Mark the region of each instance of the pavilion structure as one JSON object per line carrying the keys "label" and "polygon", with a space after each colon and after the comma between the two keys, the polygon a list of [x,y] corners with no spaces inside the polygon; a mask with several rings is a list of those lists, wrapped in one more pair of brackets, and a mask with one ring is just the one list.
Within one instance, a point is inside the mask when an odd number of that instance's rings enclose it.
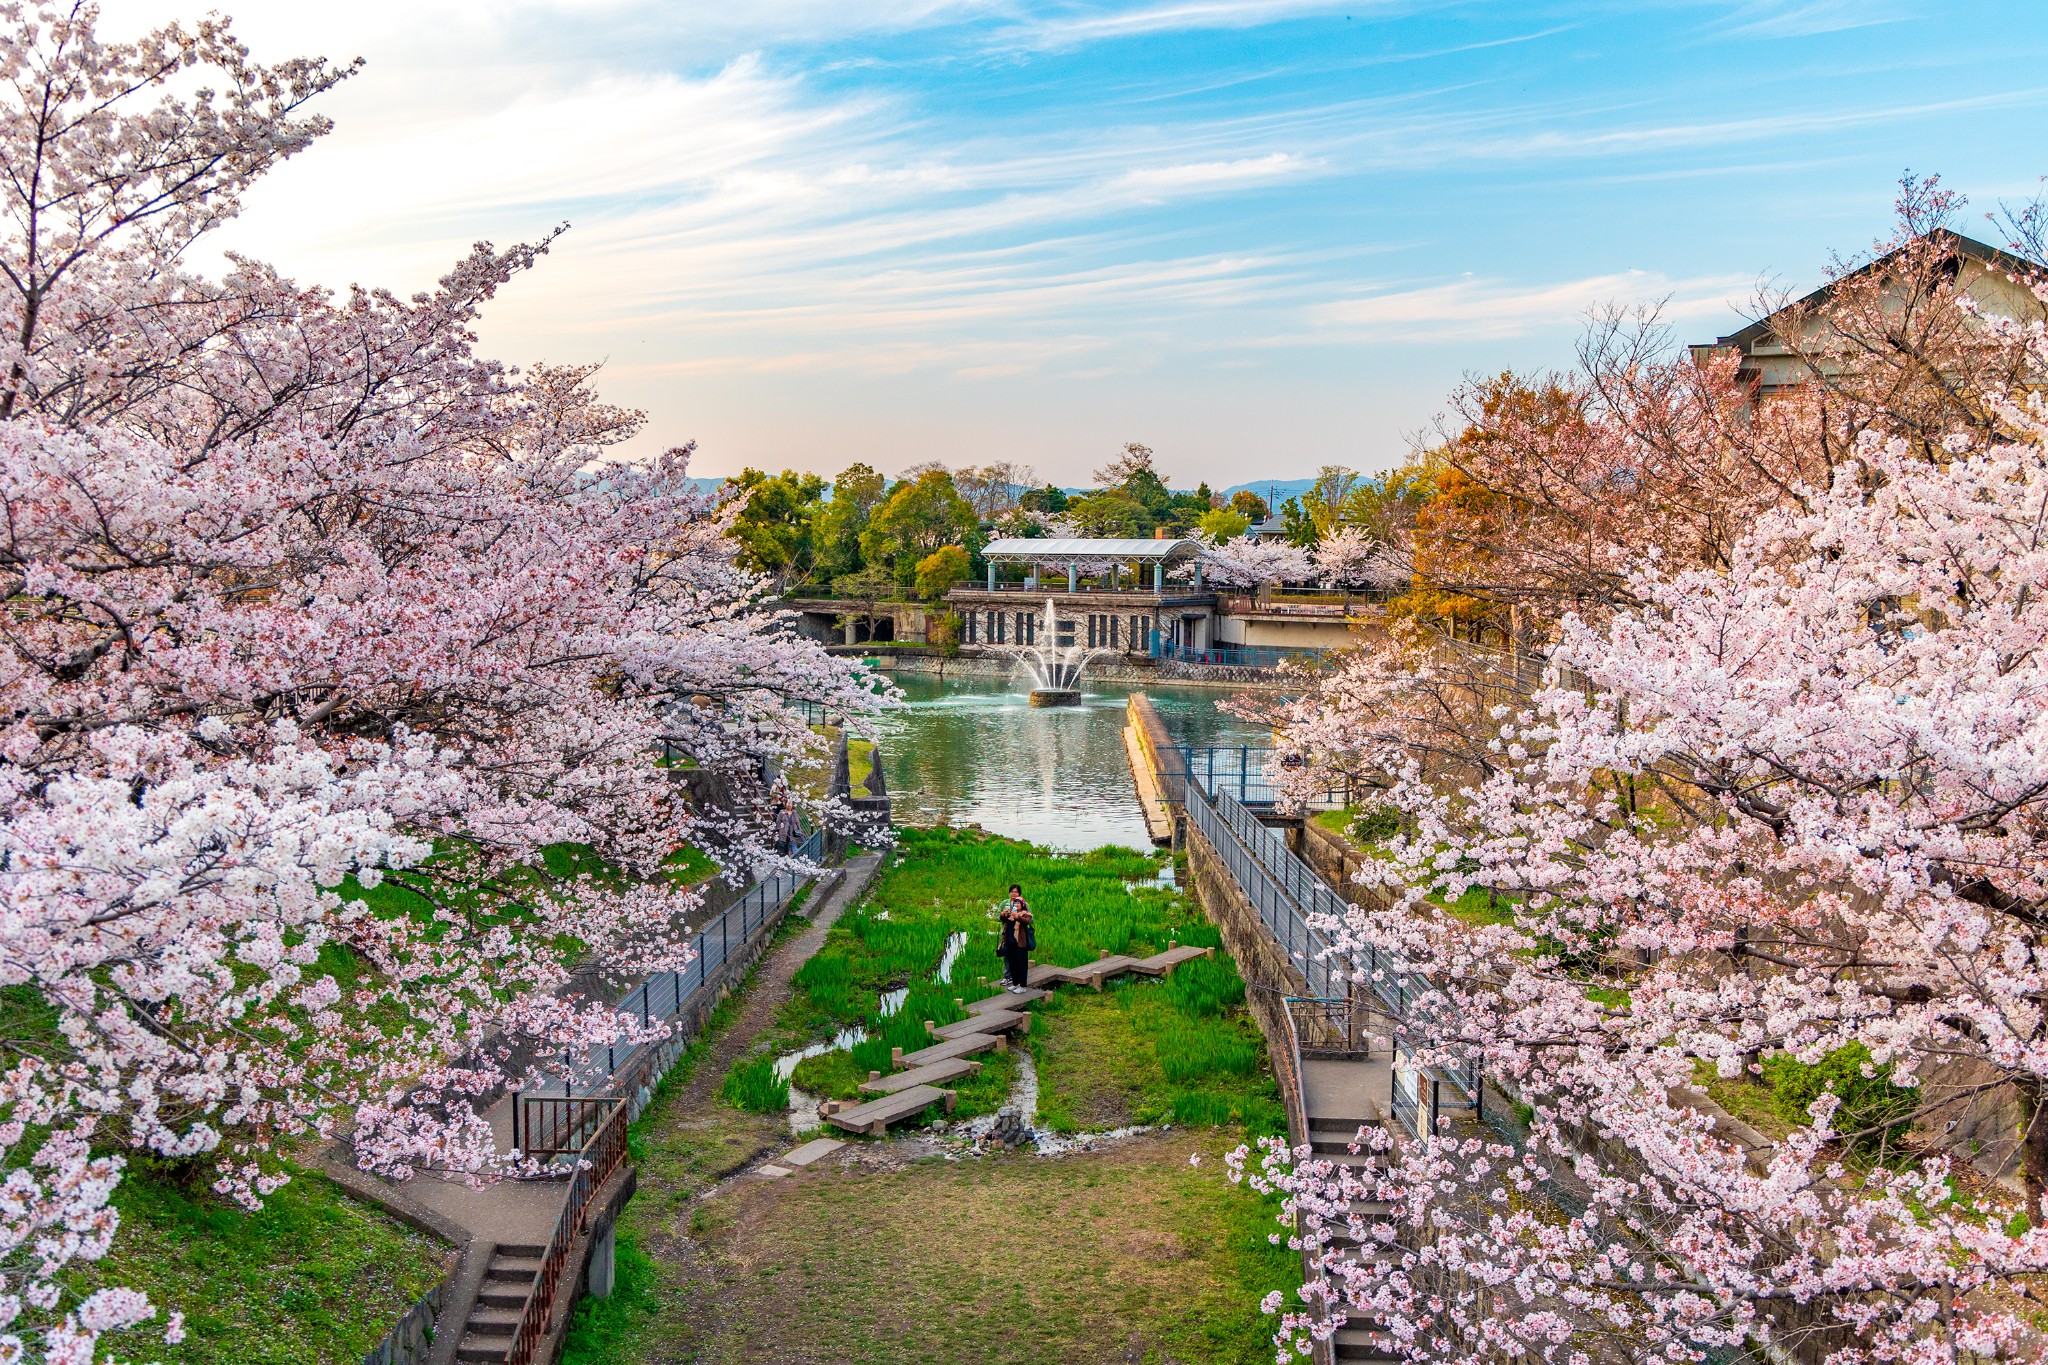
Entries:
{"label": "pavilion structure", "polygon": [[[1206,649],[1214,639],[1217,597],[1201,583],[1200,543],[1192,539],[1090,538],[1006,538],[993,541],[981,552],[988,566],[985,582],[953,588],[947,600],[963,619],[962,644],[987,646],[1052,644],[1139,654],[1157,653],[1163,644]],[[1046,599],[1054,601],[1060,640],[1043,642],[1037,638]],[[1173,570],[1193,560],[1193,582],[1172,582]]]}

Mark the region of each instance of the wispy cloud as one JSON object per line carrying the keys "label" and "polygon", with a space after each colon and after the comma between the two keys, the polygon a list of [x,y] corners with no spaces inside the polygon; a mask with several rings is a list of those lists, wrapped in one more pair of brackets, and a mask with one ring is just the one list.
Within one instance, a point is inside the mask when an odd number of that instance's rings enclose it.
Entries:
{"label": "wispy cloud", "polygon": [[1741,0],[1724,22],[1716,26],[1720,32],[1736,36],[1764,38],[1806,37],[1905,21],[1916,16],[1918,7],[1900,0]]}
{"label": "wispy cloud", "polygon": [[[484,344],[509,360],[610,358],[615,397],[654,410],[652,442],[720,433],[739,459],[834,459],[848,447],[906,461],[994,441],[1056,473],[1063,435],[1116,415],[1115,440],[1153,437],[1192,478],[1283,432],[1298,464],[1369,460],[1467,367],[1559,359],[1566,330],[1595,302],[1672,297],[1672,315],[1717,327],[1764,270],[1804,283],[1832,247],[1859,244],[1881,229],[1895,165],[1935,166],[1986,203],[2035,161],[2022,111],[2048,101],[2032,34],[1985,46],[1983,0],[1950,0],[1943,24],[1895,24],[1927,0],[1671,0],[1490,6],[1422,0],[783,0],[719,5],[658,0],[103,0],[114,30],[224,4],[260,59],[316,51],[370,65],[322,104],[338,131],[258,187],[228,241],[311,282],[424,288],[475,239],[528,239],[567,219],[574,230],[487,314]],[[1874,25],[1850,44],[1772,40]],[[997,394],[1010,425],[989,433]]]}
{"label": "wispy cloud", "polygon": [[1380,6],[1385,0],[1172,0],[1120,9],[1104,7],[1036,16],[998,29],[995,36],[998,45],[1029,49],[1058,50],[1101,41],[1187,31],[1244,29],[1322,14],[1368,11]]}
{"label": "wispy cloud", "polygon": [[1313,323],[1377,339],[1409,341],[1443,341],[1508,338],[1577,324],[1601,304],[1660,304],[1663,317],[1674,320],[1725,316],[1754,287],[1751,278],[1727,275],[1673,279],[1655,271],[1630,270],[1553,283],[1526,285],[1499,279],[1468,278],[1420,287],[1387,289],[1320,305],[1308,310]]}

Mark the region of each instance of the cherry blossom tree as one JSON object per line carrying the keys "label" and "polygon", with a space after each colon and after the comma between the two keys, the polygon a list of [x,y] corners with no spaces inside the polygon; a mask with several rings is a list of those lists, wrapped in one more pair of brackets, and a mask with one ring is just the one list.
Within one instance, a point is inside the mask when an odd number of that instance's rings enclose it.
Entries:
{"label": "cherry blossom tree", "polygon": [[1412,575],[1412,565],[1407,555],[1381,539],[1357,528],[1343,527],[1321,538],[1312,553],[1314,565],[1324,583],[1339,587],[1397,588],[1408,582]]}
{"label": "cherry blossom tree", "polygon": [[[1206,579],[1229,586],[1252,587],[1262,584],[1305,581],[1313,576],[1314,569],[1307,551],[1280,542],[1266,541],[1247,535],[1212,548],[1204,547],[1197,557]],[[1177,571],[1191,577],[1192,568]]]}
{"label": "cherry blossom tree", "polygon": [[[2035,392],[1976,394],[1997,425],[1956,432],[1931,456],[1916,435],[1866,431],[1820,486],[1804,486],[1730,543],[1724,567],[1648,562],[1626,578],[1626,604],[1596,618],[1568,615],[1533,695],[1495,694],[1483,744],[1429,741],[1433,680],[1390,648],[1346,665],[1323,695],[1295,709],[1287,740],[1310,762],[1377,770],[1404,826],[1366,867],[1384,894],[1327,928],[1346,953],[1412,968],[1430,982],[1400,1024],[1429,1060],[1473,1061],[1533,1114],[1525,1146],[1447,1134],[1377,1154],[1359,1172],[1272,1151],[1255,1177],[1285,1191],[1318,1260],[1312,1294],[1287,1331],[1325,1333],[1346,1313],[1381,1321],[1413,1359],[1704,1359],[1707,1352],[1765,1343],[1837,1362],[2037,1358],[2042,1345],[2016,1290],[2048,1267],[2048,968],[2043,962],[2048,886],[2048,720],[2040,706],[2048,631],[2048,410]],[[1731,1142],[1697,1077],[1742,1078],[1771,1056],[1812,1064],[1845,1051],[1918,1100],[1911,1139],[1890,1165],[1849,1156],[1873,1132],[1838,1127],[1838,1096],[1822,1094],[1802,1126],[1764,1152]],[[2017,1110],[2018,1192],[1953,1179],[1967,1156],[1942,1142],[1964,1104],[2002,1094]],[[2039,328],[1990,325],[2010,374],[2048,361]],[[1434,908],[1477,887],[1493,893],[1507,920],[1478,930]],[[1338,1233],[1389,1249],[1382,1258],[1339,1255]],[[1352,1199],[1381,1201],[1385,1215],[1351,1216]]]}
{"label": "cherry blossom tree", "polygon": [[[590,366],[541,366],[524,375],[474,354],[474,323],[497,290],[550,246],[477,247],[432,290],[407,298],[360,287],[336,298],[240,257],[217,279],[185,264],[194,242],[234,214],[249,183],[326,130],[304,105],[348,73],[317,60],[256,65],[220,19],[112,44],[86,5],[56,12],[0,7],[1,278],[0,496],[1,674],[0,985],[31,990],[53,1013],[49,1029],[13,1040],[0,1101],[8,1212],[0,1240],[0,1359],[91,1360],[100,1332],[149,1319],[155,1308],[127,1290],[69,1305],[59,1289],[67,1263],[106,1251],[122,1148],[215,1164],[218,1190],[253,1205],[285,1178],[278,1144],[348,1130],[364,1166],[394,1174],[507,1170],[479,1113],[535,1053],[648,1037],[638,1022],[564,990],[573,972],[617,980],[683,964],[693,896],[662,876],[684,838],[717,852],[737,879],[772,861],[765,768],[822,751],[796,701],[861,720],[878,701],[856,674],[795,634],[733,561],[732,517],[689,483],[687,449],[640,463],[605,456],[641,419],[596,398]],[[581,875],[549,876],[539,854],[561,842],[589,846]],[[663,756],[687,758],[715,801],[692,801]]]}

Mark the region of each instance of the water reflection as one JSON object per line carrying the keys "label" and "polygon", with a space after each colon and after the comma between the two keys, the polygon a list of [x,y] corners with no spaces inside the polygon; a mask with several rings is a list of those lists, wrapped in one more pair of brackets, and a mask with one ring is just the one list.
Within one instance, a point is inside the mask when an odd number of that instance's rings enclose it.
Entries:
{"label": "water reflection", "polygon": [[[1031,708],[1021,683],[986,678],[944,679],[903,673],[895,679],[909,703],[883,720],[887,778],[899,820],[909,823],[973,823],[995,832],[1071,851],[1113,844],[1151,848],[1136,799],[1122,738],[1128,688],[1108,683],[1088,683],[1081,707]],[[1190,744],[1265,744],[1268,732],[1217,711],[1221,690],[1146,686],[1174,738]]]}

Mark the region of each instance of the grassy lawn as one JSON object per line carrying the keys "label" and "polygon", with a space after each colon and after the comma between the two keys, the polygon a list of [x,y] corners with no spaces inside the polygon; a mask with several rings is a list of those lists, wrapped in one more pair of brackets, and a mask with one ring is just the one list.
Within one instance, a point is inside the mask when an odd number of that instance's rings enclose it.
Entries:
{"label": "grassy lawn", "polygon": [[[1255,1133],[1284,1133],[1286,1116],[1265,1059],[1261,1035],[1240,1007],[1192,1014],[1178,1003],[1170,985],[1123,979],[1101,992],[1064,990],[1042,1004],[1030,1044],[1039,1075],[1039,1117],[1055,1133],[1168,1122],[1180,1125],[1237,1126]],[[1181,972],[1200,970],[1190,963]],[[1241,981],[1235,999],[1242,1001]]]}
{"label": "grassy lawn", "polygon": [[1051,1162],[1023,1154],[962,1163],[920,1162],[886,1174],[808,1176],[800,1183],[752,1184],[708,1207],[700,1229],[704,1246],[721,1262],[724,1302],[681,1358],[705,1362],[845,1362],[852,1365],[1047,1365],[1068,1361],[1176,1362],[1180,1365],[1244,1365],[1271,1358],[1270,1323],[1257,1308],[1262,1293],[1300,1282],[1296,1257],[1267,1243],[1271,1212],[1221,1175],[1221,1157],[1232,1142],[1214,1131],[1151,1136],[1105,1151]]}
{"label": "grassy lawn", "polygon": [[189,1335],[180,1346],[165,1346],[145,1328],[113,1340],[120,1353],[177,1365],[355,1365],[382,1339],[405,1309],[442,1277],[453,1251],[353,1199],[319,1174],[301,1171],[252,1214],[205,1190],[205,1179],[180,1181],[159,1167],[133,1166],[113,1196],[123,1220],[109,1256],[73,1279],[82,1293],[107,1284],[142,1289],[159,1307],[184,1311]]}
{"label": "grassy lawn", "polygon": [[[635,1130],[640,1189],[620,1228],[618,1292],[607,1302],[582,1304],[566,1365],[748,1361],[952,1365],[1045,1365],[1072,1360],[1234,1365],[1270,1360],[1272,1323],[1258,1308],[1266,1292],[1299,1284],[1296,1256],[1269,1243],[1274,1208],[1226,1179],[1220,1157],[1251,1134],[1285,1126],[1261,1039],[1243,1012],[1243,983],[1221,951],[1162,982],[1122,980],[1101,993],[1066,987],[1039,1004],[1028,1048],[1039,1074],[1039,1122],[1062,1132],[1170,1122],[1174,1127],[1052,1160],[1020,1153],[954,1161],[906,1156],[841,1171],[828,1162],[784,1181],[743,1181],[701,1198],[745,1154],[788,1141],[781,1117],[737,1110],[707,1074],[690,1104],[658,1100]],[[1076,966],[1109,951],[1145,955],[1174,942],[1216,944],[1215,930],[1176,889],[1154,885],[1157,859],[1125,849],[1068,858],[975,832],[908,831],[865,902],[843,916],[749,1047],[724,1049],[729,1076],[774,1055],[861,1025],[872,1042],[804,1061],[793,1080],[814,1094],[851,1094],[870,1069],[888,1070],[887,1047],[922,1043],[924,1020],[949,1021],[999,977],[991,909],[1012,881],[1023,883],[1038,919],[1041,959]],[[993,1111],[1009,1097],[1018,1057],[985,1053],[983,1074],[960,1082],[958,1116]],[[950,936],[968,934],[949,984],[933,980]],[[886,1019],[877,1011],[882,992],[908,988],[909,1003]]]}

